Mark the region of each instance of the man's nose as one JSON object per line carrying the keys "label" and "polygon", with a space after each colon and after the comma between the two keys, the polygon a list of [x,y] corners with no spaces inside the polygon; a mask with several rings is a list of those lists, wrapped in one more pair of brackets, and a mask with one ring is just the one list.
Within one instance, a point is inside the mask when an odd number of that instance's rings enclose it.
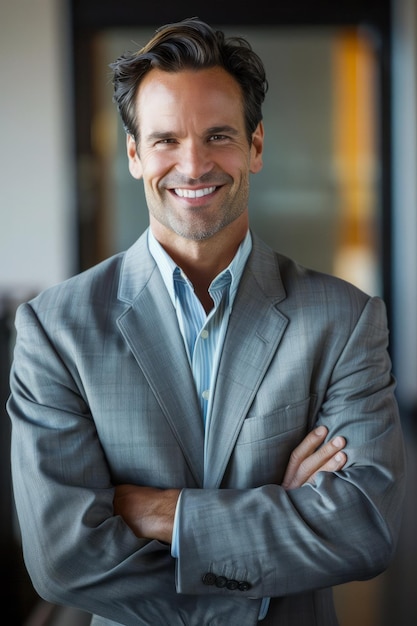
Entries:
{"label": "man's nose", "polygon": [[199,142],[193,141],[182,144],[179,154],[180,158],[178,159],[177,168],[183,175],[189,178],[197,179],[212,169],[213,165],[210,155],[209,147]]}

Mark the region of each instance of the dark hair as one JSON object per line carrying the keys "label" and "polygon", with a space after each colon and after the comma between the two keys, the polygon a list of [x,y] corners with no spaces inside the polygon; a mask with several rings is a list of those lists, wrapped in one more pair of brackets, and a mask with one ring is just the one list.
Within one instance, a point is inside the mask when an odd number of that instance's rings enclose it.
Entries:
{"label": "dark hair", "polygon": [[141,81],[151,69],[156,68],[169,72],[176,72],[185,69],[203,69],[218,66],[223,68],[236,79],[242,91],[242,101],[244,109],[246,131],[249,142],[255,129],[262,118],[262,106],[268,87],[264,66],[259,56],[255,53],[247,40],[242,37],[226,37],[222,31],[216,30],[197,18],[189,18],[176,23],[169,24],[161,27],[144,47],[135,53],[125,53],[109,66],[113,71],[114,101],[117,106],[126,132],[138,140],[137,133],[138,128],[136,116],[135,97]]}

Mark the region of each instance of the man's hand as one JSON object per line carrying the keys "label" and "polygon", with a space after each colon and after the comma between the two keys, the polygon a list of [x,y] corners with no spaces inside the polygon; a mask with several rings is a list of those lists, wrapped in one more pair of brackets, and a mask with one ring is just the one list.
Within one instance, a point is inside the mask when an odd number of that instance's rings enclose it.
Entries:
{"label": "man's hand", "polygon": [[[135,534],[139,538],[156,539],[170,544],[172,539],[173,524],[177,501],[180,493],[180,489],[161,489],[125,484],[115,487],[114,504],[114,514],[121,516]],[[345,439],[339,436],[322,446],[328,431],[324,426],[320,426],[306,436],[293,452],[290,458],[282,484],[283,488],[287,490],[299,487],[308,482],[313,483],[316,476],[319,471],[333,472],[341,469],[346,462],[347,456],[342,450],[346,444]]]}
{"label": "man's hand", "polygon": [[171,543],[174,518],[177,501],[180,493],[180,489],[161,489],[125,484],[115,487],[114,506],[114,514],[121,516],[135,534],[139,538],[157,539],[163,542]]}
{"label": "man's hand", "polygon": [[322,445],[327,434],[327,429],[323,426],[319,426],[307,435],[301,443],[294,450],[291,455],[281,486],[287,490],[299,487],[306,483],[313,483],[318,472],[323,471],[333,472],[342,469],[346,462],[347,458],[346,454],[342,450],[346,444],[345,439],[339,435],[326,444]]}

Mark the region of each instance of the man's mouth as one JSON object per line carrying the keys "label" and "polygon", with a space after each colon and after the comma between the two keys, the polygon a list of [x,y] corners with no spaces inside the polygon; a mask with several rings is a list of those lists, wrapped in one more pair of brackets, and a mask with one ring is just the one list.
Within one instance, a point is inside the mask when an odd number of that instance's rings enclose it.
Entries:
{"label": "man's mouth", "polygon": [[180,197],[187,198],[199,198],[208,195],[212,193],[216,190],[216,186],[213,186],[200,189],[193,189],[175,188],[174,193]]}

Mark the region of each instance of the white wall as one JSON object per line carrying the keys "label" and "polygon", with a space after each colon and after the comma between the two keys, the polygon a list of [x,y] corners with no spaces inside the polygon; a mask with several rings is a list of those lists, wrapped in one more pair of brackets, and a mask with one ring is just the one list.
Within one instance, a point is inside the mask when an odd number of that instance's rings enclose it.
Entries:
{"label": "white wall", "polygon": [[71,141],[71,93],[68,70],[69,55],[65,0],[0,0],[0,284],[0,296],[11,291],[17,297],[30,291],[38,291],[67,277],[73,268],[74,242],[74,223],[73,180],[69,156]]}

